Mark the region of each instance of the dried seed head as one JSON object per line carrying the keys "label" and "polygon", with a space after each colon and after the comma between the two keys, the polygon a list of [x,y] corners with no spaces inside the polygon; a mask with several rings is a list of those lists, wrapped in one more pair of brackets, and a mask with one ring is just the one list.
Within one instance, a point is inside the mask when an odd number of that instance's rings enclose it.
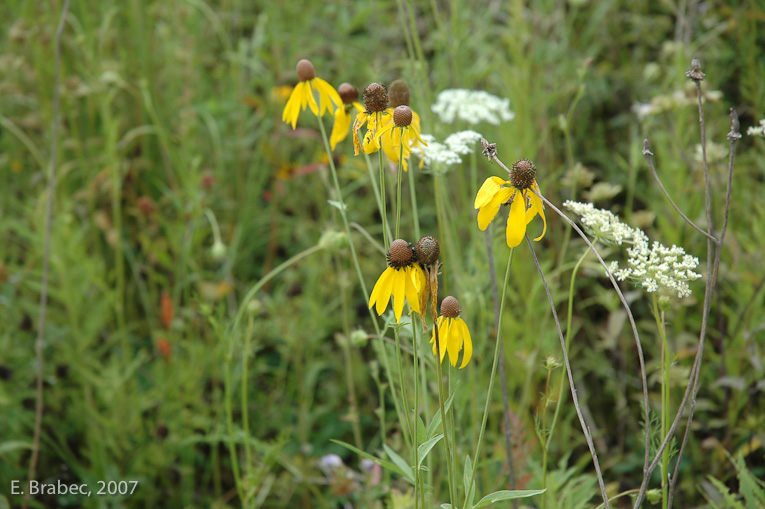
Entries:
{"label": "dried seed head", "polygon": [[395,80],[390,84],[389,91],[389,102],[390,107],[395,108],[402,105],[408,106],[410,103],[410,90],[408,84],[402,80]]}
{"label": "dried seed head", "polygon": [[367,112],[373,113],[374,112],[384,111],[388,104],[388,92],[385,86],[377,83],[372,83],[364,90],[363,101]]}
{"label": "dried seed head", "polygon": [[424,236],[415,244],[415,252],[419,262],[424,265],[434,265],[437,263],[440,253],[440,245],[436,238],[431,236]]}
{"label": "dried seed head", "polygon": [[314,79],[316,75],[314,66],[308,59],[303,59],[298,62],[296,69],[298,78],[302,81],[306,81]]}
{"label": "dried seed head", "polygon": [[391,243],[388,255],[388,260],[391,267],[399,269],[410,264],[414,257],[414,251],[411,244],[406,241],[401,239],[397,239]]}
{"label": "dried seed head", "polygon": [[460,312],[460,308],[458,300],[452,296],[447,296],[449,297],[444,298],[441,304],[441,315],[448,318],[455,318],[459,317]]}
{"label": "dried seed head", "polygon": [[358,89],[350,84],[348,83],[342,83],[338,88],[338,92],[344,104],[350,104],[358,100]]}
{"label": "dried seed head", "polygon": [[697,82],[702,81],[705,77],[705,73],[701,72],[700,67],[700,61],[696,58],[692,58],[691,68],[685,74],[687,78]]}
{"label": "dried seed head", "polygon": [[529,159],[522,159],[513,164],[510,173],[510,183],[517,189],[522,190],[530,188],[535,181],[536,171],[535,165]]}
{"label": "dried seed head", "polygon": [[393,116],[394,123],[396,127],[406,127],[410,125],[412,121],[413,116],[412,111],[408,106],[402,105],[395,108]]}

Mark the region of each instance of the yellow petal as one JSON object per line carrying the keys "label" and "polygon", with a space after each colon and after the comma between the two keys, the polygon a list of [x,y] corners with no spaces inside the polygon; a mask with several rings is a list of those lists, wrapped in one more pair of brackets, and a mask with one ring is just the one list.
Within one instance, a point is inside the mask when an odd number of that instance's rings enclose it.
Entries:
{"label": "yellow petal", "polygon": [[370,154],[374,153],[378,151],[380,147],[376,142],[374,138],[374,132],[370,130],[365,134],[363,142],[363,146],[362,148],[365,153]]}
{"label": "yellow petal", "polygon": [[314,94],[314,90],[312,86],[312,80],[304,82],[306,93],[307,103],[314,115],[319,116],[319,111]]}
{"label": "yellow petal", "polygon": [[294,88],[285,106],[283,113],[282,120],[287,123],[291,124],[293,129],[295,129],[300,110],[301,97],[299,92],[300,88],[299,85]]}
{"label": "yellow petal", "polygon": [[460,369],[464,368],[468,363],[472,357],[473,348],[471,336],[469,330],[465,321],[458,318],[461,331],[461,335],[463,342],[463,360]]}
{"label": "yellow petal", "polygon": [[501,188],[485,205],[480,208],[477,220],[480,229],[485,230],[498,212],[502,204],[508,201],[514,192],[514,188],[510,187],[505,188]]}
{"label": "yellow petal", "polygon": [[335,112],[334,117],[334,122],[330,138],[331,150],[334,150],[338,143],[342,141],[347,137],[351,120],[350,114],[346,111],[344,106],[340,106]]}
{"label": "yellow petal", "polygon": [[322,116],[325,111],[334,112],[334,107],[343,108],[343,103],[338,93],[329,83],[322,79],[317,77],[312,80],[319,93],[322,111]]}
{"label": "yellow petal", "polygon": [[420,313],[418,291],[416,287],[416,270],[419,270],[419,267],[415,268],[410,266],[405,269],[407,273],[405,279],[405,289],[406,299],[413,311]]}
{"label": "yellow petal", "polygon": [[374,302],[376,304],[376,310],[379,316],[384,312],[387,307],[392,292],[393,276],[395,269],[388,267],[382,274],[378,280],[373,290],[369,305],[370,308]]}
{"label": "yellow petal", "polygon": [[406,282],[407,277],[406,270],[396,270],[394,273],[392,290],[394,311],[397,322],[400,322],[405,300]]}
{"label": "yellow petal", "polygon": [[518,246],[524,238],[526,230],[525,214],[526,208],[526,200],[521,191],[517,191],[515,195],[512,204],[511,204],[507,222],[506,235],[507,245],[512,248]]}
{"label": "yellow petal", "polygon": [[489,177],[484,182],[478,192],[474,204],[474,208],[478,209],[486,205],[496,194],[500,190],[500,186],[506,182],[498,177]]}
{"label": "yellow petal", "polygon": [[358,114],[360,114],[364,112],[365,110],[363,105],[357,102],[353,102],[352,104],[355,109],[357,110]]}
{"label": "yellow petal", "polygon": [[457,364],[460,348],[461,332],[462,332],[458,322],[459,318],[450,319],[448,343],[449,356],[452,366],[456,366]]}
{"label": "yellow petal", "polygon": [[439,331],[440,360],[442,363],[448,348],[448,341],[449,329],[450,321],[444,317],[440,317],[438,321],[439,325],[438,331]]}
{"label": "yellow petal", "polygon": [[[547,227],[545,214],[544,211],[544,205],[540,197],[532,192],[529,193],[530,200],[532,204],[532,209],[535,209],[535,214],[539,214],[543,221],[543,230],[542,234],[538,237],[533,240],[537,241],[541,240],[544,236],[546,232],[546,227]],[[531,187],[536,190],[541,197],[541,192],[537,183],[535,181]],[[527,211],[527,225],[530,220],[529,216]],[[532,214],[531,218],[535,217]]]}

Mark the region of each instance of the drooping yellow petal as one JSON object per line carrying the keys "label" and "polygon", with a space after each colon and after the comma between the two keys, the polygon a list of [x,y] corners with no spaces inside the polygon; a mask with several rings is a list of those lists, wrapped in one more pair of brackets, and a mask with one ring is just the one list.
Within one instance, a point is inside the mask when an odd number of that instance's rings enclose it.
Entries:
{"label": "drooping yellow petal", "polygon": [[325,111],[334,112],[334,107],[343,108],[343,103],[337,91],[326,81],[317,77],[311,80],[319,93],[322,112],[322,116]]}
{"label": "drooping yellow petal", "polygon": [[[438,352],[436,342],[436,324],[438,327],[440,333],[440,328],[444,319],[443,317],[439,317],[434,325],[432,329],[432,336],[430,342],[433,346],[432,347],[432,351],[434,355],[438,355]],[[443,359],[443,354],[440,358]],[[439,333],[439,339],[441,337]]]}
{"label": "drooping yellow petal", "polygon": [[407,275],[405,270],[399,269],[394,272],[392,289],[394,313],[396,317],[397,323],[400,322],[400,318],[402,314],[405,301],[406,285]]}
{"label": "drooping yellow petal", "polygon": [[346,110],[345,106],[337,108],[334,115],[334,122],[330,138],[331,151],[334,150],[338,143],[342,141],[347,137],[351,121],[351,116]]}
{"label": "drooping yellow petal", "polygon": [[355,102],[351,103],[356,110],[358,115],[364,112],[364,107],[361,103]]}
{"label": "drooping yellow petal", "polygon": [[302,83],[293,89],[291,94],[283,111],[282,121],[291,124],[292,128],[295,129],[297,120],[300,112],[301,98],[300,90],[302,90],[300,86]]}
{"label": "drooping yellow petal", "polygon": [[507,246],[512,248],[518,246],[524,238],[526,230],[525,212],[526,210],[526,200],[521,191],[515,193],[508,217],[506,231]]}
{"label": "drooping yellow petal", "polygon": [[353,129],[353,134],[354,152],[357,156],[362,148],[358,132],[363,128],[364,124],[368,122],[369,114],[364,111],[360,111],[357,115],[354,122]]}
{"label": "drooping yellow petal", "polygon": [[314,94],[314,90],[312,86],[312,80],[304,82],[305,95],[307,100],[308,105],[313,113],[318,117],[319,115],[319,111]]}
{"label": "drooping yellow petal", "polygon": [[377,152],[380,148],[376,142],[374,136],[374,131],[368,130],[364,137],[362,149],[366,154],[371,154]]}
{"label": "drooping yellow petal", "polygon": [[458,359],[460,347],[460,332],[459,323],[455,319],[449,318],[447,321],[449,322],[448,327],[447,347],[449,355],[449,359],[452,366],[456,366]]}
{"label": "drooping yellow petal", "polygon": [[486,179],[479,190],[474,203],[474,208],[478,209],[484,207],[496,194],[500,190],[500,186],[506,183],[501,178],[494,176]]}
{"label": "drooping yellow petal", "polygon": [[485,230],[498,212],[501,205],[509,200],[515,189],[511,187],[504,188],[501,188],[484,206],[480,208],[477,220],[480,229]]}
{"label": "drooping yellow petal", "polygon": [[388,266],[376,283],[370,298],[369,307],[371,308],[373,304],[376,304],[376,312],[381,316],[387,307],[391,295],[393,280],[393,274],[396,270]]}
{"label": "drooping yellow petal", "polygon": [[[533,240],[537,241],[541,240],[544,236],[546,232],[546,218],[544,212],[544,205],[540,197],[532,191],[528,193],[531,204],[531,206],[526,214],[526,220],[527,224],[531,221],[536,214],[539,214],[543,221],[543,231],[540,236]],[[537,183],[535,181],[531,187],[541,196],[541,192]]]}
{"label": "drooping yellow petal", "polygon": [[419,267],[410,266],[405,269],[407,273],[405,279],[405,289],[406,299],[413,311],[420,313],[418,290],[416,286],[416,278],[417,280],[416,270],[420,270]]}
{"label": "drooping yellow petal", "polygon": [[469,330],[465,321],[457,317],[461,331],[461,337],[463,341],[463,360],[460,366],[460,369],[464,368],[468,363],[472,357],[473,348],[471,336]]}
{"label": "drooping yellow petal", "polygon": [[[446,353],[449,349],[449,334],[451,322],[448,318],[443,317],[439,318],[439,340],[441,353],[440,360],[441,363],[443,361]],[[443,322],[441,319],[443,318]]]}

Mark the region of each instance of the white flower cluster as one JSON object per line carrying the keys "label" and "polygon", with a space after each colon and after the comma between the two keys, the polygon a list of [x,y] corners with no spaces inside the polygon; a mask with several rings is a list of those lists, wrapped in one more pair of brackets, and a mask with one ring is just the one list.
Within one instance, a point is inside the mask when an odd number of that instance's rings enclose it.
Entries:
{"label": "white flower cluster", "polygon": [[428,144],[419,151],[415,151],[424,161],[427,166],[435,171],[444,170],[453,165],[463,163],[460,154],[468,154],[473,152],[473,148],[477,142],[481,139],[482,135],[474,131],[468,130],[455,133],[447,137],[443,143],[437,142],[434,136],[428,134],[424,134],[420,137]]}
{"label": "white flower cluster", "polygon": [[688,283],[703,276],[693,271],[699,264],[698,258],[689,255],[681,248],[673,245],[671,249],[656,241],[650,249],[647,240],[636,244],[632,247],[627,249],[629,267],[620,269],[617,262],[613,262],[609,268],[616,278],[622,281],[629,279],[637,280],[646,292],[658,292],[665,295],[681,298],[688,296],[692,293]]}
{"label": "white flower cluster", "polygon": [[431,108],[434,113],[439,116],[442,122],[449,124],[453,123],[456,118],[471,124],[476,124],[484,121],[497,126],[500,122],[512,120],[516,115],[510,110],[510,101],[490,94],[484,91],[478,91],[463,89],[448,89],[439,93],[436,102]]}
{"label": "white flower cluster", "polygon": [[647,238],[645,234],[642,230],[628,226],[620,221],[619,218],[609,211],[604,209],[596,209],[592,203],[584,203],[568,200],[563,204],[565,208],[580,216],[580,220],[586,231],[598,240],[610,244],[615,244],[620,245],[624,242],[634,244],[647,242]]}
{"label": "white flower cluster", "polygon": [[564,207],[580,217],[580,221],[587,231],[598,240],[608,244],[617,244],[630,243],[634,246],[627,248],[628,259],[626,268],[619,268],[619,262],[613,261],[609,266],[609,270],[620,282],[629,279],[636,281],[646,292],[658,292],[664,295],[682,298],[691,295],[690,282],[702,277],[693,270],[700,264],[698,258],[689,255],[681,248],[673,245],[671,249],[656,241],[650,246],[648,237],[641,229],[628,226],[621,222],[617,216],[607,210],[597,209],[590,203],[569,201],[564,202]]}
{"label": "white flower cluster", "polygon": [[765,119],[759,120],[759,126],[750,126],[747,130],[747,135],[754,136],[765,137]]}

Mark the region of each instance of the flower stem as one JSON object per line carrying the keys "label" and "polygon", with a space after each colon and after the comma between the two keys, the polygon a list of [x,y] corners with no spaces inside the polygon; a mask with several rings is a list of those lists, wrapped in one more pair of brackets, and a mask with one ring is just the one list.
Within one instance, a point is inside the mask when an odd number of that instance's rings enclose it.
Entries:
{"label": "flower stem", "polygon": [[443,379],[439,330],[437,322],[434,321],[435,340],[437,357],[436,360],[439,395],[439,399],[441,418],[441,423],[447,455],[447,470],[451,507],[454,508],[456,499],[456,475],[453,470],[452,455],[453,455],[450,443],[450,436],[448,432],[447,419],[445,408],[445,399],[443,384]]}
{"label": "flower stem", "polygon": [[419,505],[418,493],[422,497],[422,490],[420,486],[420,476],[418,442],[418,409],[419,405],[418,368],[418,343],[417,328],[415,324],[416,315],[411,315],[411,321],[413,348],[413,372],[414,394],[412,423],[414,431],[412,435],[413,448],[414,452],[414,471],[415,491],[414,495],[415,501],[415,509],[418,509]]}
{"label": "flower stem", "polygon": [[[248,404],[248,369],[251,337],[253,330],[253,323],[254,319],[252,314],[249,314],[247,329],[245,335],[245,341],[243,353],[243,360],[241,380],[242,387],[241,390],[241,409],[243,426],[245,437],[244,441],[245,449],[246,468],[249,469],[253,465],[252,460],[251,448],[249,440],[250,436]],[[243,500],[243,506],[247,502]]]}
{"label": "flower stem", "polygon": [[[669,413],[670,401],[669,394],[670,372],[671,364],[664,320],[664,312],[659,310],[658,305],[658,300],[655,293],[653,295],[653,313],[662,342],[662,366],[661,399],[662,403],[661,412],[661,436],[666,437],[669,431],[670,411]],[[668,480],[670,453],[670,448],[668,447],[663,450],[660,468],[661,476],[662,500],[662,509],[667,509],[668,505]]]}
{"label": "flower stem", "polygon": [[420,234],[420,225],[416,194],[415,189],[414,174],[413,170],[408,172],[410,196],[413,217],[414,231],[414,238],[419,239],[421,235]]}
{"label": "flower stem", "polygon": [[[381,218],[384,217],[383,207],[381,200],[381,194],[377,182],[369,155],[362,151],[365,160],[374,194],[380,216]],[[391,232],[386,227],[384,222],[383,227],[386,235],[390,236]]]}
{"label": "flower stem", "polygon": [[396,208],[396,212],[395,235],[396,239],[400,238],[399,235],[400,220],[401,214],[401,190],[402,182],[403,160],[403,145],[404,141],[403,136],[400,143],[399,158],[399,162],[397,172],[397,189]]}
{"label": "flower stem", "polygon": [[[564,394],[563,389],[566,373],[562,372],[559,380],[558,391],[558,396],[555,410],[546,442],[543,449],[543,488],[546,488],[547,482],[547,466],[549,449],[554,433],[555,428],[558,420]],[[592,248],[589,245],[575,265],[572,272],[569,291],[568,309],[566,329],[566,337],[565,342],[567,351],[569,349],[572,335],[573,300],[576,277],[579,269]],[[543,494],[542,506],[544,509],[546,502],[546,493]]]}
{"label": "flower stem", "polygon": [[495,347],[494,356],[485,406],[475,454],[473,461],[473,470],[470,481],[467,486],[468,494],[466,492],[465,509],[468,509],[469,492],[472,488],[474,482],[484,434],[488,417],[488,414],[495,377],[497,369],[499,354],[499,346],[502,340],[502,333],[503,313],[506,297],[510,271],[513,258],[514,248],[511,248],[508,258],[500,303],[499,318],[497,328],[497,337]]}
{"label": "flower stem", "polygon": [[381,216],[383,228],[384,244],[387,252],[390,246],[390,239],[388,235],[387,216],[386,196],[385,189],[385,178],[383,158],[382,150],[378,150],[379,173],[380,183],[380,199],[382,206],[382,212]]}

